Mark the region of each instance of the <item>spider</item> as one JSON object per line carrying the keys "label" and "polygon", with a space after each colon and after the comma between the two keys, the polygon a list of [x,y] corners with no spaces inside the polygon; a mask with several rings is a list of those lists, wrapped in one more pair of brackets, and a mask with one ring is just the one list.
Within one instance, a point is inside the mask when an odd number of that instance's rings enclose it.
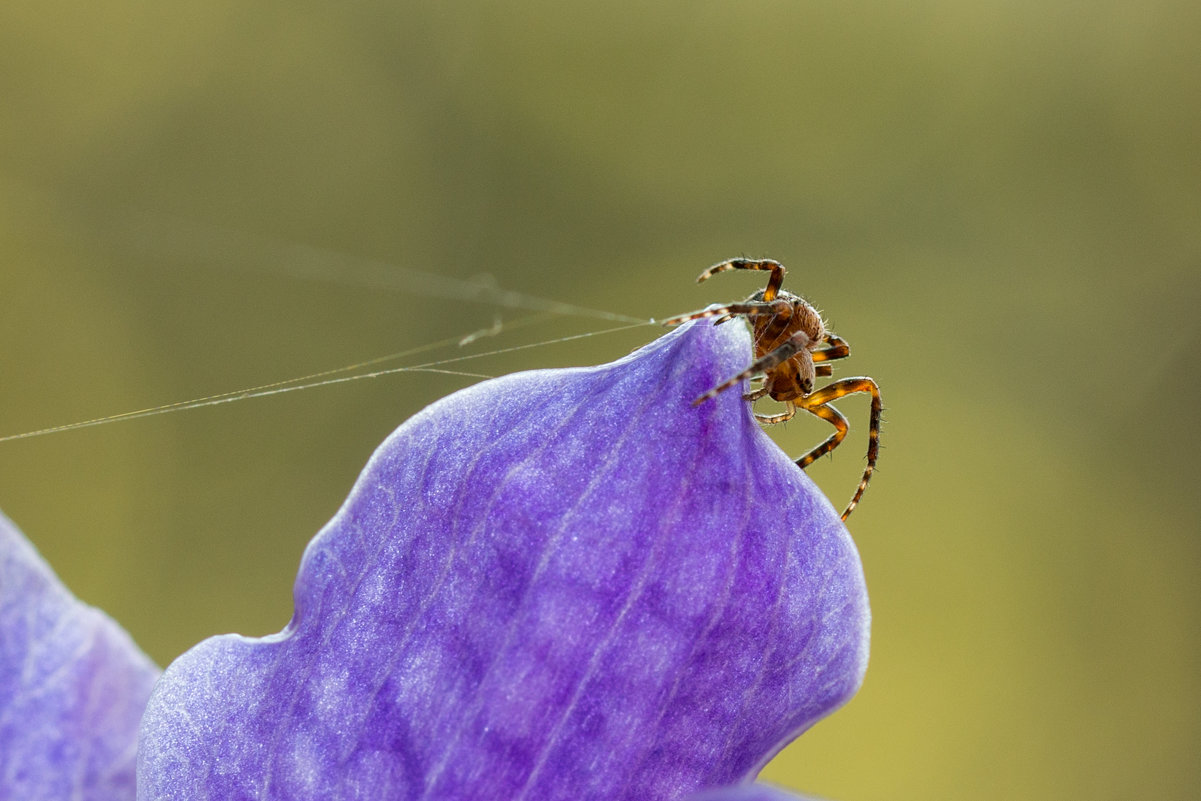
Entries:
{"label": "spider", "polygon": [[732,270],[770,271],[767,286],[740,303],[712,307],[666,320],[663,324],[669,326],[696,319],[720,317],[714,324],[721,324],[739,316],[746,317],[753,329],[755,360],[742,372],[696,398],[692,404],[698,405],[747,379],[763,380],[763,386],[744,395],[744,399],[753,402],[767,396],[785,404],[785,412],[773,415],[755,414],[756,419],[767,424],[781,423],[793,418],[798,407],[835,426],[834,433],[795,462],[802,470],[838,446],[847,434],[849,422],[830,402],[856,392],[868,392],[872,395],[866,468],[855,493],[840,518],[845,521],[859,502],[869,483],[877,461],[882,403],[879,387],[871,377],[850,377],[837,380],[815,391],[813,387],[814,378],[833,376],[833,367],[825,362],[847,357],[851,350],[845,340],[827,330],[819,312],[804,299],[781,288],[786,268],[776,260],[735,258],[710,266],[697,279],[698,284],[716,273]]}

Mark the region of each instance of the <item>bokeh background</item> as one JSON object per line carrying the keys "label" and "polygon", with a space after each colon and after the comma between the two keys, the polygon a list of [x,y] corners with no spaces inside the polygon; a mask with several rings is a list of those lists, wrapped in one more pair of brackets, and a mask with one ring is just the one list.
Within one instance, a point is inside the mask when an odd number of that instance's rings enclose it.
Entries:
{"label": "bokeh background", "polygon": [[[278,381],[421,346],[400,365],[553,340],[621,324],[599,317],[552,315],[530,323],[531,309],[497,303],[491,286],[637,318],[661,317],[750,294],[760,279],[732,274],[697,288],[694,276],[729,255],[770,255],[790,265],[788,286],[812,298],[855,349],[839,373],[874,375],[888,405],[881,470],[850,524],[863,555],[874,607],[873,657],[864,689],[848,706],[785,750],[765,773],[775,782],[842,800],[1196,798],[1201,776],[1201,523],[1196,413],[1201,363],[1201,5],[1183,0],[1085,4],[1064,2],[574,3],[98,3],[8,1],[0,13],[0,436]],[[211,633],[277,631],[291,615],[290,586],[304,543],[334,513],[372,449],[401,420],[473,378],[407,373],[0,444],[0,503],[81,597],[110,611],[161,664]],[[648,326],[463,361],[458,369],[495,375],[523,368],[608,362],[660,333]],[[864,398],[841,403],[856,428],[846,446],[809,471],[841,507],[858,478],[867,431]],[[772,433],[791,454],[826,434],[816,421],[797,421]],[[500,333],[460,348],[453,340],[501,320]]]}

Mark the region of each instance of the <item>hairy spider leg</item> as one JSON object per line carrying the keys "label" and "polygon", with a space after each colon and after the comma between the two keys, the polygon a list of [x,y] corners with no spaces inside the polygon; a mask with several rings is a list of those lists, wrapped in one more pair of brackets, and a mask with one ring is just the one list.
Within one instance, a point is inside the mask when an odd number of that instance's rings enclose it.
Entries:
{"label": "hairy spider leg", "polygon": [[831,423],[837,429],[829,437],[795,462],[800,468],[804,469],[822,456],[833,450],[840,444],[847,434],[849,429],[849,424],[845,416],[834,407],[827,404],[812,406],[801,406],[807,411]]}
{"label": "hairy spider leg", "polygon": [[755,301],[713,307],[663,321],[663,326],[674,326],[693,320],[713,317],[726,316],[768,317],[780,314],[788,314],[791,310],[791,305],[784,301],[761,302]]}
{"label": "hairy spider leg", "polygon": [[774,424],[786,422],[792,419],[795,415],[798,407],[794,401],[785,401],[785,411],[774,415],[765,415],[757,413],[753,413],[755,418],[760,422],[766,424]]}
{"label": "hairy spider leg", "polygon": [[[803,332],[798,332],[775,349],[754,362],[743,371],[698,397],[693,401],[693,405],[697,405],[736,385],[742,381],[774,367],[790,359],[800,350],[808,344],[810,338]],[[793,414],[789,414],[783,419],[790,419]]]}
{"label": "hairy spider leg", "polygon": [[782,285],[785,274],[785,267],[777,261],[768,259],[757,260],[753,259],[737,258],[715,264],[708,268],[696,279],[698,283],[703,282],[716,273],[732,270],[766,270],[771,271],[767,286],[763,293],[763,300],[769,302],[775,299]]}
{"label": "hairy spider leg", "polygon": [[[880,424],[883,407],[879,387],[873,379],[866,377],[855,377],[842,379],[824,387],[799,400],[800,407],[832,423],[838,429],[827,440],[797,461],[797,465],[803,468],[822,455],[830,451],[841,442],[846,433],[847,423],[844,416],[826,404],[855,392],[869,392],[872,396],[869,426],[869,443],[867,453],[867,464],[860,482],[853,497],[841,516],[843,522],[847,519],[865,492],[874,470],[878,455]],[[834,411],[834,415],[828,415],[819,409]]]}
{"label": "hairy spider leg", "polygon": [[850,355],[850,348],[848,343],[840,337],[834,334],[827,332],[822,341],[831,347],[816,350],[812,352],[812,357],[815,362],[830,361],[845,358]]}
{"label": "hairy spider leg", "polygon": [[[766,396],[769,392],[768,388],[765,386],[753,390],[743,395],[744,400],[752,402],[756,401]],[[750,380],[754,381],[762,380],[763,376],[758,376]]]}

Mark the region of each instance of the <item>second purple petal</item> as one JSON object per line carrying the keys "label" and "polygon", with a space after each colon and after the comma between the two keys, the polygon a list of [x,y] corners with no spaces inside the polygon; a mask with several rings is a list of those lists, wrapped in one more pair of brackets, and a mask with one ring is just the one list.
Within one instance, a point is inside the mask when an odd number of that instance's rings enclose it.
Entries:
{"label": "second purple petal", "polygon": [[70,593],[21,532],[0,513],[0,801],[60,801],[132,801],[135,792],[134,767],[139,719],[160,671],[136,646],[127,633],[104,612],[79,601]]}

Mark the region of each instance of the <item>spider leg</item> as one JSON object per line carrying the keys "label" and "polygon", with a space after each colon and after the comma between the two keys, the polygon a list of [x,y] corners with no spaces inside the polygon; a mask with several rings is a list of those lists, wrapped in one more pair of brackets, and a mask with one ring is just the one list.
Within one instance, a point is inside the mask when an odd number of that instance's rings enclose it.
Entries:
{"label": "spider leg", "polygon": [[[839,430],[826,441],[796,462],[802,469],[820,456],[830,451],[840,443],[845,435],[846,419],[827,403],[857,392],[869,392],[872,397],[869,427],[869,442],[867,454],[867,464],[860,482],[853,497],[841,516],[843,522],[847,519],[863,495],[873,474],[879,451],[879,436],[882,402],[879,387],[873,379],[865,377],[854,377],[841,379],[814,392],[799,400],[799,405],[806,410],[832,423]],[[834,415],[828,415],[819,409],[833,411]]]}
{"label": "spider leg", "polygon": [[763,415],[756,413],[754,415],[757,421],[766,424],[774,424],[786,422],[794,417],[796,412],[797,406],[793,401],[786,401],[786,408],[784,412],[773,415]]}
{"label": "spider leg", "polygon": [[[785,401],[786,410],[780,414],[768,415],[754,413],[755,418],[761,423],[768,424],[775,424],[785,422],[792,419],[795,415],[797,407],[793,401]],[[752,403],[768,395],[769,388],[764,386],[743,395],[743,399]],[[762,375],[751,380],[763,380]]]}
{"label": "spider leg", "polygon": [[757,260],[742,258],[735,258],[713,265],[705,270],[697,279],[698,283],[703,282],[716,273],[738,269],[771,271],[768,284],[763,294],[763,301],[769,301],[774,300],[782,284],[786,270],[783,265],[777,261],[768,259]]}
{"label": "spider leg", "polygon": [[833,373],[833,365],[820,363],[844,358],[850,354],[849,345],[838,336],[827,333],[823,341],[833,346],[811,351],[811,357],[815,364],[815,377],[831,377]]}
{"label": "spider leg", "polygon": [[663,326],[674,326],[691,320],[715,317],[743,315],[751,317],[771,316],[790,312],[791,307],[785,301],[769,302],[748,301],[741,303],[712,307],[676,317],[663,321]]}
{"label": "spider leg", "polygon": [[850,355],[850,348],[848,343],[840,337],[831,333],[827,333],[822,341],[831,347],[819,349],[812,352],[814,362],[829,361],[845,358]]}
{"label": "spider leg", "polygon": [[803,347],[808,343],[808,336],[800,331],[775,349],[754,362],[743,371],[698,397],[693,401],[693,405],[697,405],[738,384],[742,381],[772,368],[790,359]]}
{"label": "spider leg", "polygon": [[815,406],[801,406],[807,411],[831,423],[837,429],[826,440],[795,461],[798,467],[804,469],[822,456],[836,448],[842,441],[848,432],[849,426],[848,422],[844,415],[834,407],[829,405],[819,405]]}

